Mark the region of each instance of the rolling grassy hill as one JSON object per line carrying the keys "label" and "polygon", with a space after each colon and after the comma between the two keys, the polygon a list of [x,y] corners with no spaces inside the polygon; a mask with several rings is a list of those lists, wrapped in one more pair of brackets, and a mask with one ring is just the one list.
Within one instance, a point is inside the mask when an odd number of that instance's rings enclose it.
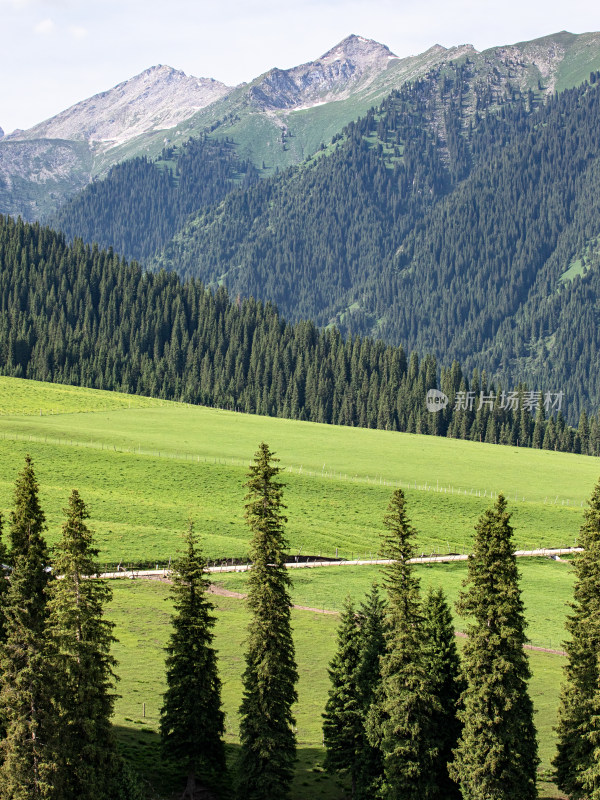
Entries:
{"label": "rolling grassy hill", "polygon": [[495,493],[503,490],[510,500],[517,547],[572,546],[580,524],[582,508],[600,474],[597,458],[447,439],[261,417],[48,384],[0,378],[0,511],[9,512],[15,477],[28,451],[33,457],[49,526],[48,541],[56,541],[69,491],[76,487],[90,507],[102,558],[105,562],[166,562],[175,552],[179,536],[190,515],[203,535],[208,558],[244,558],[248,536],[243,517],[245,473],[258,445],[263,439],[279,454],[285,473],[290,552],[346,558],[376,554],[382,518],[393,488],[399,485],[406,489],[412,519],[419,533],[419,548],[424,552],[458,552],[469,549],[474,524]]}

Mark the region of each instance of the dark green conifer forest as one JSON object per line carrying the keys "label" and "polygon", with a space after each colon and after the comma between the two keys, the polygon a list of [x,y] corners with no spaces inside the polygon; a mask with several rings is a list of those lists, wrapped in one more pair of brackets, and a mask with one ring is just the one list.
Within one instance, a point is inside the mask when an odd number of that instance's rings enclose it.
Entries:
{"label": "dark green conifer forest", "polygon": [[50,225],[63,231],[70,238],[75,236],[105,248],[111,247],[129,260],[145,261],[159,251],[184,224],[189,215],[204,207],[218,202],[238,185],[247,185],[255,179],[256,169],[248,162],[240,160],[229,142],[220,142],[203,137],[191,140],[179,150],[166,146],[159,160],[154,162],[142,157],[125,161],[113,167],[105,179],[95,182],[78,194],[47,221]]}
{"label": "dark green conifer forest", "polygon": [[487,111],[478,94],[479,109],[472,109],[473,80],[468,63],[448,75],[435,74],[397,91],[364,118],[346,127],[334,143],[314,158],[278,177],[230,194],[220,205],[204,210],[171,241],[153,263],[209,283],[223,283],[234,294],[271,300],[290,321],[308,318],[323,326],[334,323],[345,333],[367,334],[451,362],[456,357],[469,373],[475,366],[501,379],[504,384],[522,381],[546,390],[565,392],[569,397],[569,417],[572,422],[600,402],[600,383],[594,365],[600,345],[595,310],[599,295],[600,177],[600,98],[598,76],[543,103],[515,89],[497,110]]}
{"label": "dark green conifer forest", "polygon": [[432,70],[426,77],[400,88],[360,119],[348,125],[312,158],[274,177],[257,182],[254,168],[238,159],[232,142],[203,138],[163,154],[162,160],[125,162],[62,208],[51,222],[72,237],[77,236],[141,260],[149,269],[165,269],[199,279],[212,288],[223,285],[235,296],[273,302],[290,322],[309,319],[322,328],[334,323],[343,334],[368,335],[450,364],[456,358],[469,375],[475,367],[511,388],[521,382],[541,391],[563,391],[568,399],[567,418],[571,424],[600,406],[600,378],[593,368],[600,344],[595,310],[599,297],[600,217],[600,83],[596,72],[582,85],[542,100],[540,93],[508,85],[501,92],[486,85],[469,59]]}
{"label": "dark green conifer forest", "polygon": [[[600,454],[600,422],[597,415],[583,415],[578,432],[567,425],[561,411],[542,409],[535,421],[535,407],[546,402],[521,386],[517,391],[518,408],[508,403],[508,392],[476,371],[468,379],[457,362],[439,372],[435,358],[417,355],[366,337],[343,335],[335,328],[320,331],[311,321],[288,324],[271,304],[249,299],[231,302],[224,288],[211,292],[194,278],[184,282],[173,273],[146,273],[136,264],[129,265],[114,253],[76,242],[72,245],[49,229],[0,217],[0,372],[6,375],[141,394],[273,416],[337,424],[442,435],[481,441]],[[445,410],[428,412],[425,400],[429,389],[439,387],[450,398]],[[457,392],[472,392],[461,404]]]}

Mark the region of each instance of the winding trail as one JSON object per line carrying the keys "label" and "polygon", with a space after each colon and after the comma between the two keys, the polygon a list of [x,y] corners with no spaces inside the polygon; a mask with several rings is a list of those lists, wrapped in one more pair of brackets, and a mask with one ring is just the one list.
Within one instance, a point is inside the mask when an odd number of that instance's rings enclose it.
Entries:
{"label": "winding trail", "polygon": [[[342,561],[329,560],[325,561],[315,558],[315,560],[287,562],[286,567],[290,569],[338,566],[358,566],[387,565],[393,562],[389,559],[382,559]],[[121,578],[154,580],[169,582],[170,569],[165,568],[152,570],[124,570],[104,573],[99,576],[105,579],[116,579]],[[516,557],[543,557],[561,560],[559,556],[582,552],[582,548],[574,547],[570,548],[548,548],[526,551],[515,551]],[[439,555],[422,556],[411,559],[409,563],[446,563],[468,560],[468,554],[447,554]],[[251,569],[251,564],[224,564],[210,567],[206,571],[212,575],[223,573],[246,572]],[[233,591],[211,583],[210,592],[215,595],[245,600],[246,594]],[[339,616],[339,611],[299,605],[293,605],[294,609],[321,614]],[[531,651],[567,656],[564,650],[526,644],[524,648]],[[455,631],[456,637],[467,638],[465,632]]]}

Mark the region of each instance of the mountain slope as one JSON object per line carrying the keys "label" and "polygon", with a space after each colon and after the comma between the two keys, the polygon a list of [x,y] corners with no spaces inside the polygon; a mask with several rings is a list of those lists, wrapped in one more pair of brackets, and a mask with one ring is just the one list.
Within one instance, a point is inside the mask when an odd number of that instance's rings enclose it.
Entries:
{"label": "mountain slope", "polygon": [[[393,95],[361,121],[351,124],[328,152],[301,167],[226,198],[218,207],[205,211],[178,234],[154,264],[227,286],[231,292],[273,300],[290,319],[310,318],[323,325],[334,322],[347,331],[373,335],[446,359],[455,357],[467,365],[484,367],[515,384],[526,375],[549,385],[579,373],[577,387],[571,386],[570,418],[600,402],[600,385],[588,345],[597,348],[596,328],[586,334],[570,296],[580,281],[593,282],[592,273],[566,285],[560,279],[570,263],[600,232],[600,93],[597,72],[592,83],[566,92],[541,105],[531,89],[524,95],[512,86],[500,112],[483,114],[486,101],[491,109],[499,102],[481,82],[473,64],[465,62],[450,73],[443,69]],[[555,348],[552,360],[544,360],[541,342],[530,350],[515,336],[549,340],[557,334],[557,318],[563,318],[578,342],[563,352]],[[522,357],[527,349],[530,361],[525,372]],[[590,282],[592,310],[597,302]]]}
{"label": "mountain slope", "polygon": [[215,80],[189,76],[168,66],[159,65],[149,69],[109,90],[78,103],[54,117],[24,131],[15,132],[6,138],[10,141],[46,139],[57,139],[86,142],[92,146],[107,149],[126,142],[140,135],[173,127],[190,117],[199,110],[227,94],[230,88]]}
{"label": "mountain slope", "polygon": [[[546,94],[581,83],[593,69],[600,69],[600,35],[559,33],[536,41],[494,48],[478,54],[470,44],[447,49],[437,45],[419,55],[398,59],[384,45],[353,35],[314,61],[286,70],[273,69],[247,84],[230,89],[219,82],[189,77],[166,66],[153,68],[28,130],[0,140],[0,160],[3,164],[4,190],[0,197],[0,213],[21,213],[28,219],[39,218],[52,212],[93,177],[103,176],[116,163],[139,156],[159,157],[165,143],[177,146],[205,133],[217,138],[231,138],[241,160],[250,160],[266,175],[300,162],[317,151],[347,124],[362,115],[392,91],[442,65],[468,60],[479,74],[481,93],[498,100],[512,89],[541,91]],[[40,181],[35,170],[26,166],[32,155],[48,164],[47,179]],[[67,148],[65,142],[87,143],[85,152]]]}
{"label": "mountain slope", "polygon": [[[264,414],[338,424],[425,433],[596,454],[600,453],[600,416],[586,421],[578,435],[566,425],[560,413],[534,423],[523,388],[519,393],[520,408],[485,403],[478,409],[454,408],[458,390],[489,396],[495,389],[482,374],[467,382],[457,362],[442,372],[439,385],[435,358],[406,357],[403,349],[362,337],[343,339],[337,330],[318,331],[311,322],[286,323],[270,303],[262,304],[250,299],[230,302],[224,289],[211,293],[196,281],[183,282],[175,275],[143,273],[137,264],[129,266],[113,253],[83,246],[79,241],[70,246],[53,230],[0,217],[0,374],[132,392]],[[436,413],[427,410],[427,391],[440,386],[451,402]]]}
{"label": "mountain slope", "polygon": [[3,139],[0,143],[0,208],[2,213],[31,219],[42,218],[51,213],[69,197],[89,184],[93,176],[93,157],[86,143],[61,140],[14,141]]}
{"label": "mountain slope", "polygon": [[171,147],[165,148],[159,161],[154,162],[142,157],[129,160],[113,166],[105,180],[95,181],[62,206],[48,221],[50,225],[61,230],[71,239],[77,237],[107,248],[111,247],[127,259],[146,261],[159,251],[184,224],[192,213],[218,202],[238,185],[248,185],[256,179],[256,171],[251,163],[240,161],[231,143],[212,140],[203,137],[191,140],[178,149]]}

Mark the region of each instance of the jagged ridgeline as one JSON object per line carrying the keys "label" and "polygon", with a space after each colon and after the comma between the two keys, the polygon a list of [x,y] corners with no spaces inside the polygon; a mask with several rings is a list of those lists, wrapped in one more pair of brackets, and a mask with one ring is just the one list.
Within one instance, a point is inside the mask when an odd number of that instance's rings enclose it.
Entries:
{"label": "jagged ridgeline", "polygon": [[252,164],[239,158],[230,141],[211,140],[204,136],[190,141],[178,148],[166,147],[158,160],[153,161],[145,157],[134,158],[114,166],[104,180],[92,183],[47,220],[50,225],[65,232],[68,238],[78,237],[105,248],[112,247],[126,258],[145,261],[159,251],[184,224],[190,214],[222,200],[228,192],[240,185],[247,186],[256,178],[257,171]]}
{"label": "jagged ridgeline", "polygon": [[231,293],[270,299],[290,321],[308,318],[323,326],[334,322],[342,331],[374,336],[449,361],[456,357],[468,370],[487,368],[509,385],[521,380],[566,392],[570,421],[600,403],[600,375],[595,367],[600,340],[596,309],[599,295],[600,177],[600,98],[598,73],[580,87],[538,102],[537,86],[524,93],[506,86],[497,95],[467,61],[396,91],[378,108],[346,128],[333,144],[305,163],[273,179],[233,193],[195,218],[168,244],[154,265],[228,287]]}
{"label": "jagged ridgeline", "polygon": [[[500,388],[491,386],[483,373],[467,382],[458,363],[441,371],[441,383],[434,357],[406,356],[404,350],[369,338],[343,337],[336,328],[319,331],[312,322],[285,323],[272,304],[248,299],[231,302],[223,287],[212,293],[194,278],[184,282],[172,272],[144,273],[137,264],[129,265],[112,252],[85,245],[78,239],[71,245],[51,229],[0,216],[0,372],[6,375],[149,395],[254,413],[339,424],[444,435],[511,444],[600,453],[600,419],[584,417],[578,433],[566,425],[560,414],[545,421],[541,409],[535,421],[523,402],[518,411],[502,408]],[[427,391],[439,385],[450,400],[445,409],[432,414],[425,405]],[[454,411],[457,391],[473,391],[473,408]],[[493,403],[477,403],[480,393],[498,393]]]}

